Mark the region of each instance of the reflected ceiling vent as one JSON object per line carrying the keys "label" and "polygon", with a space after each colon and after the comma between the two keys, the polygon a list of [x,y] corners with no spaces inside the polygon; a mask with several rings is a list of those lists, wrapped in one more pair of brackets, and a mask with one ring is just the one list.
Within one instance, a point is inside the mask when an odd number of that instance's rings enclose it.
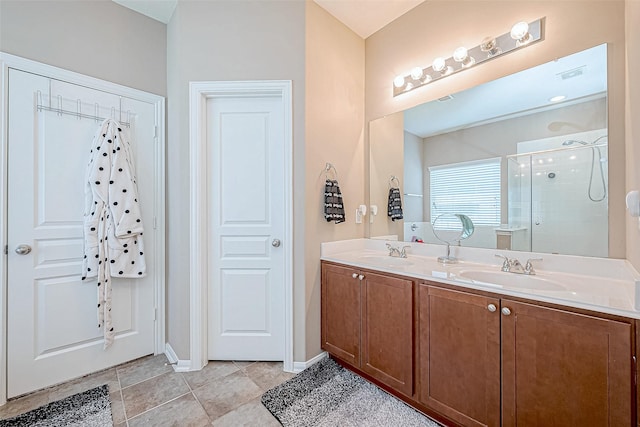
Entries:
{"label": "reflected ceiling vent", "polygon": [[447,95],[443,97],[437,99],[438,102],[445,102],[453,99],[454,97],[451,95]]}
{"label": "reflected ceiling vent", "polygon": [[562,80],[565,80],[583,75],[586,71],[586,65],[583,65],[583,66],[566,71],[558,74]]}

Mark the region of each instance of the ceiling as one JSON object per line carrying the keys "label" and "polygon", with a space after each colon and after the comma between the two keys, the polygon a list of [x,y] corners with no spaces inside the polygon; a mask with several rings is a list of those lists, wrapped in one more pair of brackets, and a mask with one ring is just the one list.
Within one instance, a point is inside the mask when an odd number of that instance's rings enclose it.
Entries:
{"label": "ceiling", "polygon": [[[371,35],[425,0],[313,0],[320,6],[364,39]],[[170,21],[178,0],[112,0],[115,2],[166,24]]]}
{"label": "ceiling", "polygon": [[365,39],[394,20],[423,2],[425,0],[314,0],[315,2],[361,37]]}
{"label": "ceiling", "polygon": [[178,0],[111,0],[116,3],[159,21],[168,24],[169,21],[175,9]]}

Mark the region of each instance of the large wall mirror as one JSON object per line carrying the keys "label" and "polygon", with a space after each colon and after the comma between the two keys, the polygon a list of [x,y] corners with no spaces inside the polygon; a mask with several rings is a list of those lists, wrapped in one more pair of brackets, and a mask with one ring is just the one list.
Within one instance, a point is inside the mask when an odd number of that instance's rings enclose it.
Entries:
{"label": "large wall mirror", "polygon": [[[609,218],[607,100],[607,46],[602,45],[394,114],[370,122],[370,204],[377,207],[377,215],[370,215],[370,238],[396,236],[401,240],[441,244],[433,232],[433,220],[443,214],[465,215],[473,221],[475,233],[462,242],[464,246],[603,257],[609,256]],[[387,216],[390,188],[400,188],[403,218]]]}

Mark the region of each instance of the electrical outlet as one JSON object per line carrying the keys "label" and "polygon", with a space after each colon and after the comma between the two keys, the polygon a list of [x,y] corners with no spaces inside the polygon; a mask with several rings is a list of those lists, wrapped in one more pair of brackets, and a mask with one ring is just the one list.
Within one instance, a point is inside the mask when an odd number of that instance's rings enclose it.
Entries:
{"label": "electrical outlet", "polygon": [[355,212],[355,223],[357,224],[361,224],[362,222],[362,214],[360,210],[361,209],[356,209]]}

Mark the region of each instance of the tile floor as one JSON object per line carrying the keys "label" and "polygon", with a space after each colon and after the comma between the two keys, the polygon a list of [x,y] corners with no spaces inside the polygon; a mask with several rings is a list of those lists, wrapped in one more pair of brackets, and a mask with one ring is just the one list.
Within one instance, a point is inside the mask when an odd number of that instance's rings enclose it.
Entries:
{"label": "tile floor", "polygon": [[81,392],[106,383],[109,387],[114,427],[163,426],[195,427],[204,426],[280,426],[276,419],[261,405],[260,397],[267,390],[294,376],[282,371],[282,362],[211,362],[200,372],[175,373],[164,355],[145,357],[119,366],[12,400],[0,408],[0,419],[9,418],[56,400]]}

